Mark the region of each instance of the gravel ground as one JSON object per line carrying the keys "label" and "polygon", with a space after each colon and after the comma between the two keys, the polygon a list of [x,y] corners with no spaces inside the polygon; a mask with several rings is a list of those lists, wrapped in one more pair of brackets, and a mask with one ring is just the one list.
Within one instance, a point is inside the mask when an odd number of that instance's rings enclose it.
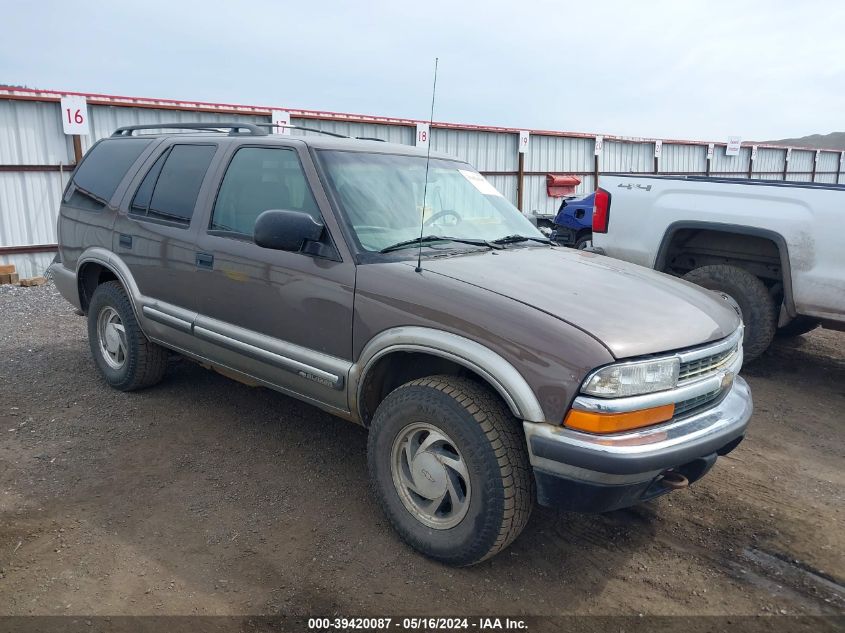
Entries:
{"label": "gravel ground", "polygon": [[744,372],[752,387],[756,408],[747,440],[696,486],[633,509],[595,516],[536,510],[524,534],[504,554],[473,568],[451,569],[420,557],[400,542],[376,507],[367,488],[364,430],[299,402],[264,389],[248,388],[185,361],[174,362],[163,384],[131,395],[111,390],[101,380],[90,357],[84,320],[49,285],[35,288],[0,287],[0,615],[53,614],[446,614],[845,614],[845,533],[843,529],[845,334],[821,330],[791,341],[778,341],[768,353]]}

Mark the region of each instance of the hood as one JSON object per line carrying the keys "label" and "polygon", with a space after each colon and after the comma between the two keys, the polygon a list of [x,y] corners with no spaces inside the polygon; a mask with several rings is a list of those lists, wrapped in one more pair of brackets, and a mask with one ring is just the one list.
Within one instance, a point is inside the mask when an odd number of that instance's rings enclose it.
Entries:
{"label": "hood", "polygon": [[518,247],[503,250],[424,260],[422,268],[426,272],[445,276],[487,290],[540,310],[587,332],[607,347],[617,359],[669,351],[698,345],[728,336],[739,326],[739,318],[729,305],[713,293],[677,278],[629,263],[587,252],[561,248]]}

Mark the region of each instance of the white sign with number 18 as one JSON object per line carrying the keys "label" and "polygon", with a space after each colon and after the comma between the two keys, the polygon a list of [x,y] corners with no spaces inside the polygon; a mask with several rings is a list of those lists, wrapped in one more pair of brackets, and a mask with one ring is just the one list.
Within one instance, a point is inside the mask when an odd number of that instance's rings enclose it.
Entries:
{"label": "white sign with number 18", "polygon": [[416,140],[415,144],[417,148],[418,147],[427,148],[429,144],[430,138],[430,125],[427,123],[417,123],[416,128]]}
{"label": "white sign with number 18", "polygon": [[87,109],[87,101],[85,97],[79,96],[67,96],[61,98],[60,106],[64,134],[69,135],[89,135],[89,121]]}

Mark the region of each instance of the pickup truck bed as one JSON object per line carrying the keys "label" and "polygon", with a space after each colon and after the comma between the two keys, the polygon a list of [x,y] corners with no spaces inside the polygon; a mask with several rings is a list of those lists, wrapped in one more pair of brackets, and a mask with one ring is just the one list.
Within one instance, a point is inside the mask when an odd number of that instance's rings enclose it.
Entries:
{"label": "pickup truck bed", "polygon": [[845,185],[687,176],[658,176],[627,174],[603,175],[601,188],[611,195],[605,231],[593,231],[593,247],[607,255],[679,276],[730,295],[740,304],[746,324],[746,359],[755,357],[764,351],[778,327],[797,332],[821,323],[828,327],[845,328]]}

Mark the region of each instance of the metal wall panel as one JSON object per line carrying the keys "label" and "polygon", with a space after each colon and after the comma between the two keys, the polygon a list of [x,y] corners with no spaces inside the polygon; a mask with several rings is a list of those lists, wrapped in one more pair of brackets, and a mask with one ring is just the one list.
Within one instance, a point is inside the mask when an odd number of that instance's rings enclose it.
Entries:
{"label": "metal wall panel", "polygon": [[812,180],[811,171],[812,173],[815,152],[811,151],[794,150],[791,152],[786,180],[791,181],[808,182]]}
{"label": "metal wall panel", "polygon": [[431,133],[431,150],[452,155],[468,162],[480,171],[517,171],[517,157],[518,135],[506,133],[486,132],[471,130],[458,130],[438,128],[432,128]]}
{"label": "metal wall panel", "polygon": [[[408,126],[379,124],[375,123],[364,123],[341,121],[298,118],[291,118],[291,124],[317,129],[353,137],[377,138],[392,143],[414,145],[416,129]],[[291,130],[292,135],[312,135],[315,133],[299,130]]]}
{"label": "metal wall panel", "polygon": [[47,268],[54,259],[55,252],[44,252],[42,253],[4,254],[0,255],[0,264],[11,264],[15,265],[17,274],[22,278],[44,275]]}
{"label": "metal wall panel", "polygon": [[[524,212],[530,215],[543,215],[556,214],[562,202],[562,198],[550,198],[547,193],[545,176],[525,176]],[[582,180],[581,184],[577,186],[575,195],[580,196],[595,191],[595,180],[593,176],[579,176]]]}
{"label": "metal wall panel", "polygon": [[59,104],[50,102],[0,100],[0,164],[53,165],[62,163],[66,165],[74,162],[71,138],[63,134]]}
{"label": "metal wall panel", "polygon": [[[571,138],[556,136],[531,135],[529,142],[529,146],[525,162],[525,171],[568,172],[592,172],[594,165],[594,140],[589,138]],[[518,143],[517,135],[512,135],[515,140],[515,147]]]}
{"label": "metal wall panel", "polygon": [[[15,246],[55,242],[55,222],[63,180],[68,178],[67,172],[0,172],[0,246]],[[73,162],[72,140],[62,133],[60,106],[55,102],[2,99],[0,103],[0,165],[66,165]],[[467,161],[483,172],[512,172],[488,177],[492,184],[515,205],[517,197],[518,136],[517,132],[471,129],[433,128],[431,132],[432,149]],[[83,138],[83,150],[121,126],[170,122],[195,122],[220,123],[229,121],[269,123],[270,116],[257,114],[224,114],[216,112],[127,106],[88,105],[92,135]],[[582,181],[576,190],[576,196],[594,191],[594,138],[532,134],[525,160],[525,171],[529,173],[577,173]],[[310,113],[318,118],[294,117],[291,123],[356,137],[372,137],[395,143],[410,145],[414,144],[415,128],[410,121],[403,124],[338,120],[335,115],[321,120],[320,113]],[[606,139],[600,162],[601,171],[652,173],[654,166],[654,142]],[[658,169],[663,173],[706,173],[706,144],[664,143]],[[554,214],[560,204],[560,199],[547,197],[545,175],[525,176],[524,207],[527,213]],[[742,147],[738,157],[725,156],[725,147],[716,145],[711,168],[712,175],[747,177],[751,146]],[[784,149],[760,147],[753,167],[755,177],[780,179],[784,164]],[[794,149],[791,155],[788,180],[810,181],[815,152]],[[817,171],[835,171],[839,165],[839,153],[822,152]],[[17,256],[26,266],[40,266],[38,256]],[[817,182],[836,182],[836,174],[817,174]],[[841,181],[845,183],[845,168],[843,164]]]}
{"label": "metal wall panel", "polygon": [[743,146],[737,156],[726,156],[726,147],[717,145],[714,149],[714,154],[711,166],[711,172],[714,176],[735,177],[747,177],[751,151],[751,148]]}
{"label": "metal wall panel", "polygon": [[[166,109],[134,108],[130,107],[114,106],[89,105],[89,112],[91,135],[83,137],[83,151],[87,151],[93,143],[102,138],[110,136],[119,127],[133,125],[147,125],[159,123],[186,123],[190,122],[213,123],[233,122],[256,123],[270,123],[270,116],[256,116],[236,114],[225,114]],[[156,133],[154,129],[143,133]]]}
{"label": "metal wall panel", "polygon": [[0,173],[0,246],[18,246],[38,244],[52,244],[56,242],[56,224],[61,192],[69,174],[57,172],[25,172],[23,173]]}
{"label": "metal wall panel", "polygon": [[654,145],[650,143],[642,143],[605,141],[600,159],[600,169],[604,172],[649,173],[654,173]]}
{"label": "metal wall panel", "polygon": [[752,174],[754,178],[774,180],[782,180],[782,174],[785,162],[785,150],[773,148],[758,148],[757,158],[754,162]]}
{"label": "metal wall panel", "polygon": [[705,174],[707,167],[707,147],[703,145],[668,144],[664,143],[662,147],[662,155],[659,160],[659,172],[664,173],[682,173]]}
{"label": "metal wall panel", "polygon": [[[821,152],[816,167],[818,172],[838,172],[839,154],[830,152]],[[837,175],[834,173],[823,174],[825,173],[817,173],[815,180],[816,182],[831,183],[836,183]]]}

